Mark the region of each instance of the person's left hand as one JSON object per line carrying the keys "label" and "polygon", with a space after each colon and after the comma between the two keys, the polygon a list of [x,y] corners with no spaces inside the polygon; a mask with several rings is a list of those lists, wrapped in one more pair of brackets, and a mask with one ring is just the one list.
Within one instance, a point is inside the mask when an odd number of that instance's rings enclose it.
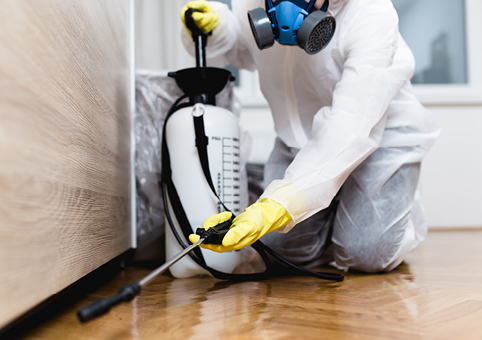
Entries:
{"label": "person's left hand", "polygon": [[[280,204],[268,198],[266,198],[248,207],[245,211],[234,219],[232,225],[222,241],[222,245],[206,244],[200,244],[201,247],[220,253],[228,251],[237,250],[252,244],[264,235],[282,227],[291,221],[291,217],[284,207]],[[212,216],[205,221],[202,227],[206,230],[230,219],[232,215],[230,212],[224,212]],[[195,234],[191,234],[188,239],[193,243],[197,242],[201,237]]]}

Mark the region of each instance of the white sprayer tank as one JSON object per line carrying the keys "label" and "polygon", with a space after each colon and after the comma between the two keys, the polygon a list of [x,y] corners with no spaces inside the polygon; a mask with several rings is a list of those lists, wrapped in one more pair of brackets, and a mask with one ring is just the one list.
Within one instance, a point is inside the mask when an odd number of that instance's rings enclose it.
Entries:
{"label": "white sprayer tank", "polygon": [[[193,120],[193,114],[199,114],[204,112],[204,119],[205,133],[208,138],[208,157],[211,176],[216,192],[228,209],[237,215],[241,212],[240,145],[239,146],[240,129],[234,114],[223,108],[205,104],[195,104],[195,106],[180,109],[173,114],[167,122],[166,131],[166,140],[171,162],[172,180],[178,192],[183,207],[194,232],[209,216],[224,211],[213,193],[204,175],[195,144],[195,134]],[[216,253],[205,249],[201,250],[207,265],[221,272],[232,273],[241,260],[239,252]],[[210,274],[196,263],[188,256],[186,256],[169,268],[171,273],[175,278],[184,278],[199,275]],[[166,258],[171,258],[182,250],[166,220]],[[170,212],[178,234],[188,243],[185,239],[171,208]]]}

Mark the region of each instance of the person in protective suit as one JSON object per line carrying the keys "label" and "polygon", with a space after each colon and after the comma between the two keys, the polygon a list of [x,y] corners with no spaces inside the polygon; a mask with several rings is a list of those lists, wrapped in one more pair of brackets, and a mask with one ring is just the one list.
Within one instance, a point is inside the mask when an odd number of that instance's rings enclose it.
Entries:
{"label": "person in protective suit", "polygon": [[[224,4],[212,1],[191,1],[182,9],[181,18],[189,7],[198,10],[192,15],[196,25],[205,32],[212,32],[208,39],[207,56],[211,63],[220,66],[231,64],[239,68],[258,71],[261,89],[271,108],[277,136],[274,149],[265,167],[265,181],[268,185],[259,200],[234,219],[233,225],[220,245],[201,245],[216,252],[237,250],[260,239],[289,261],[310,268],[329,263],[342,270],[352,269],[368,272],[390,271],[400,264],[408,252],[425,239],[427,228],[423,208],[417,188],[422,160],[439,134],[439,129],[431,114],[423,107],[414,95],[410,81],[416,67],[413,54],[399,33],[397,14],[390,0],[331,0],[326,12],[336,18],[336,31],[330,43],[319,53],[310,55],[297,46],[277,45],[260,51],[253,37],[247,16],[248,11],[265,5],[265,0],[232,0],[232,11]],[[229,219],[232,214],[225,212],[209,218],[202,226],[206,229]],[[191,38],[186,30],[182,39],[187,49],[192,49]],[[316,11],[326,4],[324,0],[315,2]],[[191,242],[197,241],[199,236],[190,235]]]}

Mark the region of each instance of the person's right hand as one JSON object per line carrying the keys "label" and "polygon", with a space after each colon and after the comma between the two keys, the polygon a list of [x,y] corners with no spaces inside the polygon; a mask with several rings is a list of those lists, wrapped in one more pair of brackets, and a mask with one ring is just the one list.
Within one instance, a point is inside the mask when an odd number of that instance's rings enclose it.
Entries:
{"label": "person's right hand", "polygon": [[[292,218],[284,207],[279,203],[268,198],[264,198],[245,209],[245,211],[235,218],[229,230],[226,234],[221,245],[209,244],[201,244],[200,247],[221,253],[240,249],[255,242],[264,235],[280,228],[290,222]],[[219,214],[213,215],[204,222],[202,226],[206,231],[219,224],[229,220],[232,216],[232,212],[223,212]],[[201,237],[196,234],[192,234],[188,237],[191,243],[196,243]]]}
{"label": "person's right hand", "polygon": [[200,29],[205,33],[211,32],[217,25],[219,21],[219,17],[218,15],[207,1],[201,0],[195,0],[197,1],[192,1],[182,8],[181,13],[181,19],[189,34],[193,34],[187,26],[185,20],[185,12],[189,9],[195,9],[201,12],[193,12],[192,17],[196,26]]}

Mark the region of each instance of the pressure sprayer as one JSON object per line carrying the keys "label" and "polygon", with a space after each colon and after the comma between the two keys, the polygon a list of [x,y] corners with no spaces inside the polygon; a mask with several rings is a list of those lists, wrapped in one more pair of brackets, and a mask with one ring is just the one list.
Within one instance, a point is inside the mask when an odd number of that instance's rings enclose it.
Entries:
{"label": "pressure sprayer", "polygon": [[[175,278],[190,277],[201,274],[210,274],[216,278],[225,280],[238,281],[267,279],[274,272],[267,254],[269,254],[288,268],[282,274],[308,275],[331,281],[343,281],[344,277],[338,274],[312,272],[290,263],[258,240],[252,246],[260,255],[266,265],[266,269],[263,273],[245,274],[231,274],[240,262],[240,255],[238,251],[228,252],[220,254],[199,248],[199,244],[220,244],[231,226],[232,220],[241,208],[240,197],[241,193],[239,152],[240,130],[235,117],[230,111],[215,106],[215,97],[225,86],[228,82],[234,80],[230,72],[225,69],[206,67],[205,51],[208,35],[200,30],[193,21],[192,14],[195,10],[191,9],[185,12],[185,23],[191,31],[196,48],[196,67],[169,73],[184,93],[172,106],[166,116],[163,131],[162,154],[162,190],[167,223],[166,230],[166,258],[170,259],[138,282],[132,282],[121,288],[115,296],[98,300],[78,311],[79,320],[85,322],[105,313],[118,303],[131,300],[140,293],[141,288],[169,269]],[[206,231],[202,228],[194,228],[190,226],[200,226],[209,216],[224,211],[232,211],[233,218]],[[200,240],[193,244],[189,244],[188,237],[193,233],[200,235]]]}

